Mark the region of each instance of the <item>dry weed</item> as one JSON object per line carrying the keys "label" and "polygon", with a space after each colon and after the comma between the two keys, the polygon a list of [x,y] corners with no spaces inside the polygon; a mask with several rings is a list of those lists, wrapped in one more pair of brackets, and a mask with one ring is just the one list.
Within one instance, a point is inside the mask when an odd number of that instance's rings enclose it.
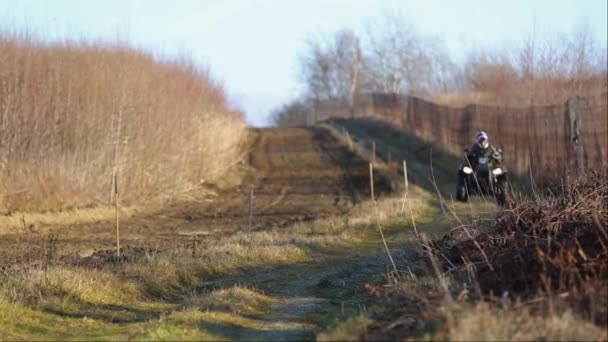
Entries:
{"label": "dry weed", "polygon": [[242,117],[230,109],[221,86],[213,80],[208,71],[195,65],[187,59],[172,60],[156,58],[121,43],[62,42],[50,43],[27,34],[1,34],[0,40],[0,147],[0,209],[7,213],[17,210],[54,210],[109,202],[112,171],[118,169],[122,201],[134,201],[184,189],[204,181],[212,181],[238,159],[244,124]]}

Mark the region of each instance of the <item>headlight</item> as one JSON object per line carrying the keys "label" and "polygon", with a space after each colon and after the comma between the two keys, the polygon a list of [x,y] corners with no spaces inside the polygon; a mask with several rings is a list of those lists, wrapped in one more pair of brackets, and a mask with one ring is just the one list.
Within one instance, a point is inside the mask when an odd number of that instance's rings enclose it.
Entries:
{"label": "headlight", "polygon": [[473,170],[469,167],[468,166],[464,166],[462,170],[463,170],[463,172],[467,174],[471,174]]}
{"label": "headlight", "polygon": [[493,175],[498,176],[502,174],[503,174],[503,172],[501,168],[496,168],[492,170]]}

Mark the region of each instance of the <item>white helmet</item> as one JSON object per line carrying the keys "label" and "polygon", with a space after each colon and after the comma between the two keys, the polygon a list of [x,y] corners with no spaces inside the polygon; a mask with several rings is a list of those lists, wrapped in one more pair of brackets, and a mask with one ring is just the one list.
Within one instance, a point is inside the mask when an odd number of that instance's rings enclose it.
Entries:
{"label": "white helmet", "polygon": [[480,131],[476,133],[475,140],[480,147],[487,148],[489,145],[488,139],[489,140],[487,133],[483,131]]}

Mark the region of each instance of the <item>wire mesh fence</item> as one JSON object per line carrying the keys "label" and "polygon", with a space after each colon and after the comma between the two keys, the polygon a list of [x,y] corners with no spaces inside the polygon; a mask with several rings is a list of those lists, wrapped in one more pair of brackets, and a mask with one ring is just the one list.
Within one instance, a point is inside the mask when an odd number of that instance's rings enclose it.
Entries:
{"label": "wire mesh fence", "polygon": [[319,104],[314,110],[316,121],[336,118],[362,117],[379,119],[390,123],[424,140],[456,155],[462,155],[464,148],[470,145],[476,132],[482,129],[488,133],[493,145],[502,148],[505,160],[511,170],[520,175],[532,175],[538,182],[551,182],[559,180],[568,173],[574,174],[592,169],[605,168],[607,163],[608,127],[608,91],[596,96],[571,98],[567,102],[553,105],[516,108],[479,105],[470,105],[460,108],[439,105],[419,98],[392,94],[371,94],[359,97],[352,109],[345,104],[338,101]]}

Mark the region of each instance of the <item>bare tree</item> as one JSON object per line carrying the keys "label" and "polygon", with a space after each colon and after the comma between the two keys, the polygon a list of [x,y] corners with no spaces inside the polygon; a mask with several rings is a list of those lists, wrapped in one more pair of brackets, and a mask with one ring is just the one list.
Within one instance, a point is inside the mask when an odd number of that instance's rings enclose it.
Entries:
{"label": "bare tree", "polygon": [[593,62],[599,62],[598,57],[601,55],[597,49],[597,43],[593,37],[589,26],[587,22],[583,22],[573,31],[571,40],[569,43],[569,51],[571,51],[571,76],[578,78],[582,78],[587,77],[595,71],[597,65]]}
{"label": "bare tree", "polygon": [[309,103],[330,102],[330,106],[348,108],[354,116],[357,94],[375,92],[421,96],[433,99],[442,94],[474,90],[461,98],[479,101],[525,105],[557,103],[572,95],[596,92],[606,81],[607,50],[605,45],[600,45],[586,23],[581,24],[571,34],[542,32],[535,23],[531,32],[525,36],[519,46],[508,46],[502,49],[488,48],[471,52],[463,63],[457,65],[450,57],[442,40],[435,37],[418,32],[407,18],[398,12],[386,12],[382,18],[367,23],[363,41],[352,30],[341,30],[331,35],[320,36],[309,40],[309,46],[301,61],[303,82],[306,88],[305,97]]}
{"label": "bare tree", "polygon": [[337,32],[334,38],[333,54],[336,70],[337,84],[339,85],[338,94],[346,99],[352,117],[354,117],[354,102],[356,93],[360,90],[360,76],[363,62],[363,58],[359,39],[350,29]]}
{"label": "bare tree", "polygon": [[310,48],[302,58],[302,78],[306,86],[307,96],[317,101],[328,100],[345,101],[351,109],[351,115],[354,115],[354,102],[356,95],[361,90],[361,75],[363,67],[363,55],[359,39],[354,32],[342,29],[329,38],[311,38],[308,43]]}
{"label": "bare tree", "polygon": [[435,37],[423,35],[417,31],[407,18],[398,12],[387,12],[380,21],[371,22],[367,24],[367,39],[370,50],[367,65],[372,82],[370,86],[372,91],[379,91],[387,93],[405,93],[421,95],[429,95],[448,90],[456,85],[455,79],[453,77],[455,68],[441,40]]}
{"label": "bare tree", "polygon": [[332,74],[335,72],[333,64],[333,58],[325,43],[321,39],[315,38],[309,38],[308,43],[308,48],[306,54],[301,57],[301,77],[306,87],[307,96],[319,100],[325,100],[337,97],[334,82],[334,78]]}
{"label": "bare tree", "polygon": [[465,63],[464,70],[465,77],[471,90],[480,91],[489,91],[496,92],[518,82],[518,75],[507,50],[500,52],[484,50],[479,50],[469,54]]}

